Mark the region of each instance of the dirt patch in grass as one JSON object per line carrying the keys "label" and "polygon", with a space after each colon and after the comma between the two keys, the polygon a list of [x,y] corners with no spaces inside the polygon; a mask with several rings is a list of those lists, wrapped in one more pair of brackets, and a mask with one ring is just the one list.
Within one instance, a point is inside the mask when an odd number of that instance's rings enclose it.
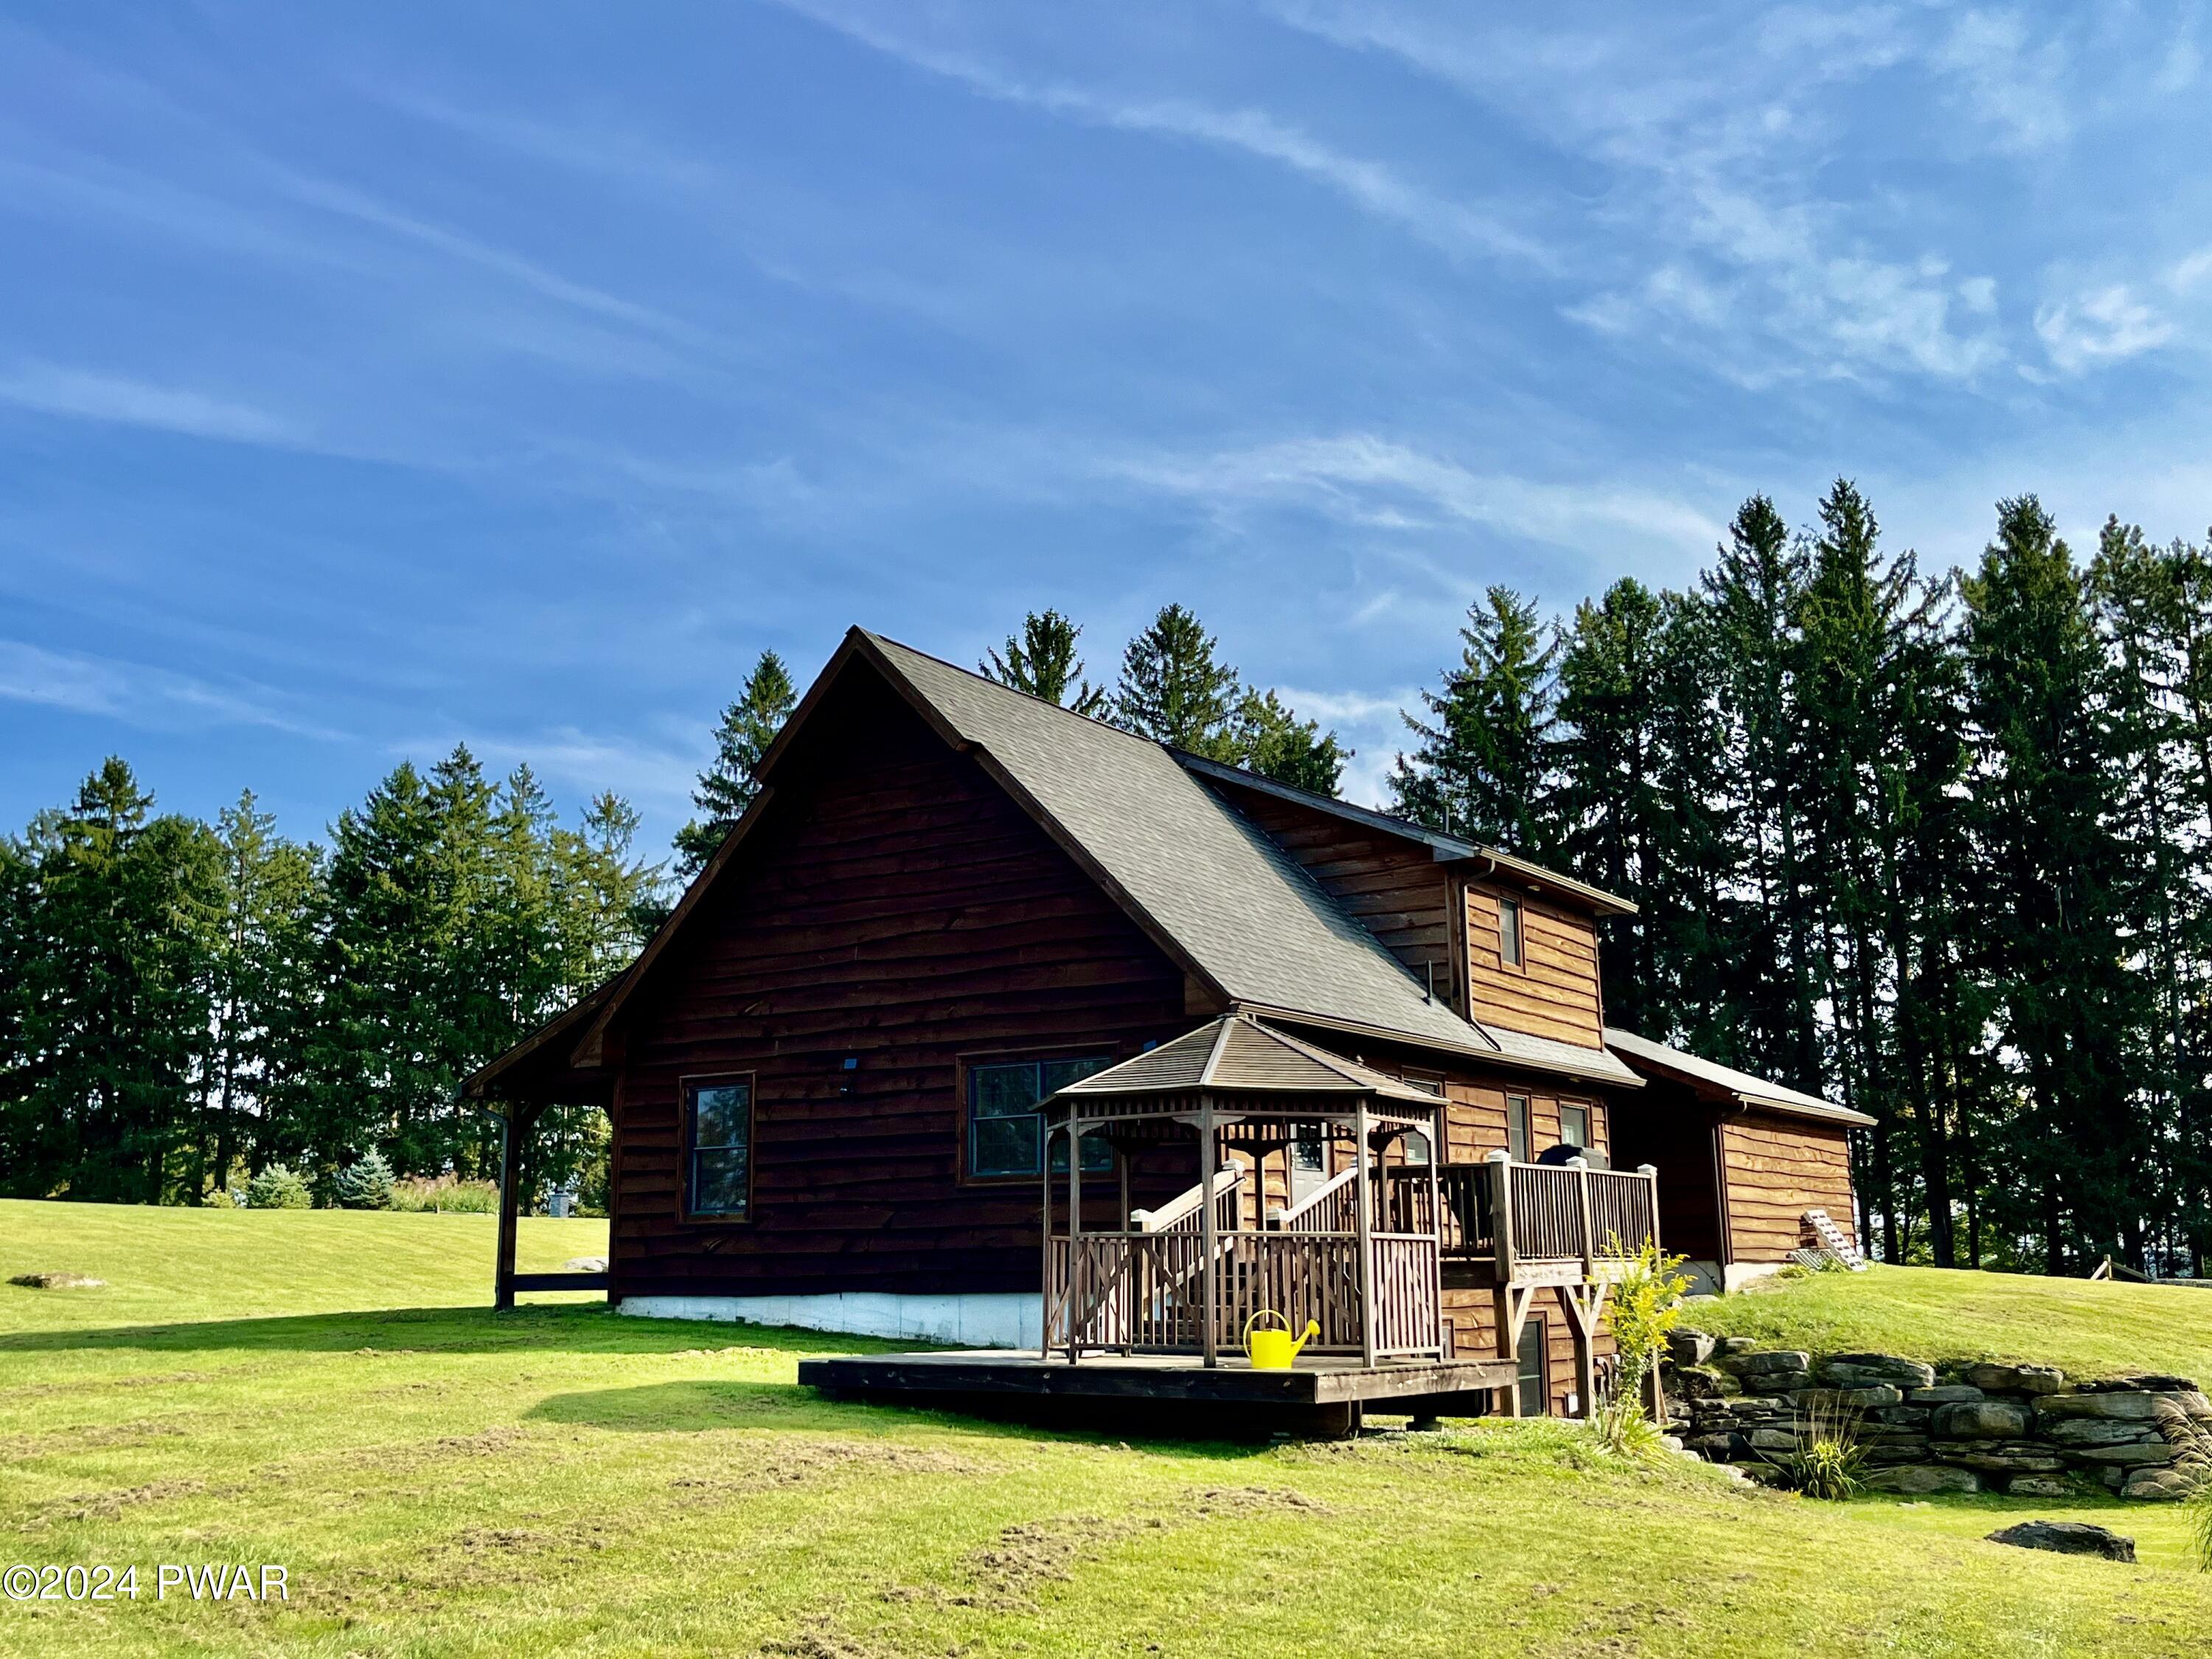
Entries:
{"label": "dirt patch in grass", "polygon": [[1288,1511],[1300,1511],[1318,1516],[1333,1513],[1330,1506],[1293,1490],[1255,1486],[1208,1487],[1190,1492],[1184,1499],[1192,1513],[1205,1517],[1231,1517]]}
{"label": "dirt patch in grass", "polygon": [[13,1463],[40,1457],[63,1455],[93,1449],[140,1446],[161,1437],[181,1436],[191,1431],[185,1425],[168,1419],[141,1419],[113,1424],[86,1424],[37,1435],[17,1435],[0,1437],[0,1462]]}
{"label": "dirt patch in grass", "polygon": [[[143,1376],[94,1376],[71,1382],[23,1384],[9,1389],[11,1400],[64,1395],[103,1393],[112,1390],[167,1387],[175,1385],[230,1380],[209,1372],[183,1371]],[[243,1369],[233,1376],[241,1376],[252,1374]]]}
{"label": "dirt patch in grass", "polygon": [[901,1659],[914,1650],[887,1645],[855,1637],[827,1614],[818,1614],[809,1618],[799,1629],[789,1635],[768,1640],[757,1650],[761,1654],[781,1659]]}
{"label": "dirt patch in grass", "polygon": [[[978,1587],[975,1595],[948,1597],[956,1605],[981,1605],[1000,1610],[1035,1608],[1035,1593],[1046,1583],[1072,1582],[1077,1565],[1148,1524],[1135,1517],[1107,1518],[1091,1515],[1073,1515],[1006,1527],[991,1544],[970,1552],[962,1563]],[[1154,1518],[1149,1524],[1158,1528],[1166,1522]]]}
{"label": "dirt patch in grass", "polygon": [[37,1509],[25,1522],[26,1531],[70,1522],[107,1521],[118,1518],[125,1510],[202,1493],[209,1490],[204,1482],[187,1480],[162,1480],[137,1486],[96,1493],[78,1494],[52,1501]]}
{"label": "dirt patch in grass", "polygon": [[693,1506],[716,1504],[726,1498],[781,1487],[805,1487],[856,1469],[919,1474],[972,1475],[994,1472],[987,1466],[945,1450],[879,1440],[782,1442],[752,1450],[741,1468],[714,1474],[678,1477],[671,1482],[672,1489],[686,1494],[678,1504]]}
{"label": "dirt patch in grass", "polygon": [[530,1438],[522,1430],[510,1425],[494,1425],[469,1435],[441,1437],[432,1441],[360,1448],[337,1461],[337,1467],[369,1467],[388,1473],[413,1468],[448,1459],[471,1459],[503,1455],[517,1449]]}
{"label": "dirt patch in grass", "polygon": [[970,1592],[947,1592],[935,1588],[900,1585],[884,1592],[883,1599],[892,1601],[935,1601],[954,1606],[979,1606],[998,1612],[1035,1612],[1037,1592],[1048,1584],[1073,1582],[1078,1568],[1127,1538],[1148,1531],[1162,1531],[1219,1520],[1290,1513],[1321,1516],[1333,1512],[1322,1503],[1290,1489],[1244,1486],[1199,1487],[1162,1506],[1118,1516],[1073,1514],[1007,1526],[992,1542],[967,1553],[959,1565],[975,1588]]}

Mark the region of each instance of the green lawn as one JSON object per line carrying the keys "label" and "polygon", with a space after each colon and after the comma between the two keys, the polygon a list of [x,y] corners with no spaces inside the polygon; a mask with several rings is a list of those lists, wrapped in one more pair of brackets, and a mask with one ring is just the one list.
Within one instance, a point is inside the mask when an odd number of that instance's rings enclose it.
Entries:
{"label": "green lawn", "polygon": [[2164,1370],[2212,1384],[2212,1289],[1874,1265],[1863,1273],[1822,1273],[1753,1286],[1730,1296],[1693,1299],[1682,1322],[1712,1334],[1752,1336],[1764,1346],[1831,1352],[1880,1351],[1936,1363],[1991,1358],[2055,1364],[2078,1378]]}
{"label": "green lawn", "polygon": [[[10,1653],[767,1654],[814,1656],[1144,1654],[2195,1655],[2212,1638],[2212,1579],[2186,1569],[2184,1516],[2171,1508],[1976,1500],[1826,1506],[1730,1486],[1719,1471],[1673,1460],[1656,1471],[1617,1465],[1569,1425],[1467,1424],[1443,1436],[1374,1435],[1347,1444],[1146,1443],[817,1401],[793,1382],[799,1355],[857,1344],[801,1333],[621,1319],[596,1305],[534,1305],[502,1316],[482,1310],[490,1227],[447,1217],[164,1212],[0,1203],[0,1273],[70,1267],[111,1279],[105,1291],[0,1291],[0,1554],[6,1561],[140,1564],[139,1601],[0,1603],[0,1649]],[[2134,1533],[2145,1559],[2138,1567],[2000,1549],[1979,1535],[2028,1513],[2084,1515]],[[151,1600],[150,1572],[160,1562],[284,1564],[293,1597],[283,1604]],[[589,1223],[539,1223],[525,1241],[534,1266],[592,1249]]]}

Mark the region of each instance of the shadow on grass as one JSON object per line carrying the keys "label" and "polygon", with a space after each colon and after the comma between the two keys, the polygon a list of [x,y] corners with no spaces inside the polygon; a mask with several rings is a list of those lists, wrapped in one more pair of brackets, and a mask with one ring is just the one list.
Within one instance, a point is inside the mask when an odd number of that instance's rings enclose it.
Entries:
{"label": "shadow on grass", "polygon": [[601,1304],[518,1309],[501,1313],[484,1309],[417,1308],[80,1329],[52,1329],[0,1334],[0,1354],[142,1350],[171,1352],[227,1350],[342,1352],[368,1348],[453,1353],[552,1352],[658,1354],[739,1346],[799,1354],[892,1352],[910,1346],[849,1335],[724,1322],[697,1322],[623,1317]]}
{"label": "shadow on grass", "polygon": [[881,1402],[830,1400],[796,1385],[732,1380],[673,1382],[549,1396],[524,1413],[524,1419],[639,1433],[677,1433],[772,1427],[853,1433],[927,1425],[990,1437],[1034,1440],[1041,1435],[1078,1442],[1144,1440],[1150,1449],[1227,1461],[1248,1457],[1267,1449],[1273,1437],[1248,1412],[1206,1416],[1185,1402],[1158,1402],[1148,1411],[1109,1401],[991,1401],[969,1410]]}

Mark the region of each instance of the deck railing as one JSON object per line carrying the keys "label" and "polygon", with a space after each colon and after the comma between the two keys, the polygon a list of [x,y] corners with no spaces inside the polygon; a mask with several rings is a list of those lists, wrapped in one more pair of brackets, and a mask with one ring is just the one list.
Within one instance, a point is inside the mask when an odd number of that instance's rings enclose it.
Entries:
{"label": "deck railing", "polygon": [[[1494,1261],[1502,1280],[1516,1278],[1526,1264],[1602,1263],[1617,1246],[1632,1254],[1658,1237],[1656,1170],[1599,1170],[1575,1165],[1515,1163],[1499,1159],[1477,1164],[1445,1164],[1437,1173],[1443,1212],[1432,1228],[1445,1260]],[[1394,1228],[1427,1232],[1428,1170],[1417,1166],[1389,1170],[1386,1209]],[[1497,1218],[1502,1214],[1510,1217],[1510,1237],[1501,1239]]]}
{"label": "deck railing", "polygon": [[[1071,1246],[1064,1236],[1052,1240],[1052,1314],[1045,1338],[1051,1348],[1182,1352],[1204,1351],[1207,1279],[1201,1235],[1177,1231],[1084,1234]],[[1311,1321],[1320,1328],[1304,1351],[1321,1355],[1365,1352],[1360,1291],[1359,1241],[1357,1232],[1246,1231],[1223,1233],[1217,1238],[1212,1278],[1215,1349],[1224,1356],[1241,1352],[1246,1323],[1263,1310],[1281,1315],[1295,1332]],[[1377,1232],[1369,1236],[1376,1357],[1440,1354],[1443,1342],[1436,1238]]]}

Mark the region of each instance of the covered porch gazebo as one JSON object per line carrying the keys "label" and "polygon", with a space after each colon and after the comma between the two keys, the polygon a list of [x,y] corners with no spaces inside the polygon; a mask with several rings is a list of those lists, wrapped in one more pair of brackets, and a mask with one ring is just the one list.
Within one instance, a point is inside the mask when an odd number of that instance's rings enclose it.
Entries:
{"label": "covered porch gazebo", "polygon": [[[1304,1353],[1363,1365],[1450,1358],[1442,1304],[1438,1169],[1446,1104],[1441,1097],[1301,1040],[1243,1012],[1231,1012],[1175,1041],[1066,1086],[1042,1103],[1047,1149],[1043,1182],[1042,1339],[1046,1352],[1076,1364],[1086,1355],[1196,1355],[1207,1368],[1241,1355],[1246,1326],[1265,1314],[1280,1315],[1294,1332],[1318,1326]],[[1124,1172],[1136,1154],[1187,1146],[1195,1182],[1180,1200],[1154,1212],[1130,1211],[1124,1174],[1116,1228],[1086,1228],[1083,1145],[1096,1137],[1113,1144]],[[1293,1174],[1299,1146],[1351,1147],[1346,1166],[1300,1194]]]}

